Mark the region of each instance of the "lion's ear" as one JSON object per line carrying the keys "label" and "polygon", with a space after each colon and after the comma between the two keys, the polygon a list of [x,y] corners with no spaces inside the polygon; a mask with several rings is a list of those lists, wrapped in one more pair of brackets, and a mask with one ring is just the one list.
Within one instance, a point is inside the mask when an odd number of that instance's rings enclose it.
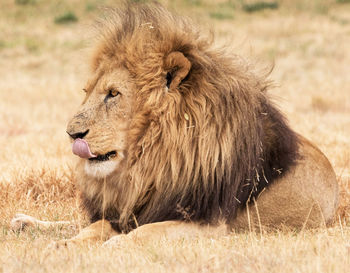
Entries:
{"label": "lion's ear", "polygon": [[167,86],[171,91],[171,89],[175,89],[179,86],[181,82],[188,74],[190,70],[191,66],[191,64],[189,60],[180,52],[172,52],[166,57],[164,65],[164,68],[167,73],[166,78],[167,82]]}

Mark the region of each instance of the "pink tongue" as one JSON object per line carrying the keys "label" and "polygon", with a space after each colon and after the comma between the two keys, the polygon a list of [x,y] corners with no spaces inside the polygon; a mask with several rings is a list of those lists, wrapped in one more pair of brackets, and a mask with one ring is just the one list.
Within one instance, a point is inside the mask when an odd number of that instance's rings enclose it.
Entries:
{"label": "pink tongue", "polygon": [[93,154],[92,154],[89,147],[87,142],[83,139],[77,138],[74,142],[72,146],[72,152],[82,158],[93,158],[97,156]]}

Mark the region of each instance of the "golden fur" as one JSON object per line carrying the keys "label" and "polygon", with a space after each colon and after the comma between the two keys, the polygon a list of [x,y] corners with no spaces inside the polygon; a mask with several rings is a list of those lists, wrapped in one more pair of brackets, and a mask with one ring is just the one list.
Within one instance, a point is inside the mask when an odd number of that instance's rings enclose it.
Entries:
{"label": "golden fur", "polygon": [[139,226],[172,220],[176,221],[215,224],[221,222],[238,229],[257,226],[277,227],[284,225],[299,228],[306,225],[312,227],[331,221],[337,205],[337,185],[332,167],[322,153],[290,129],[284,118],[270,100],[266,92],[269,85],[264,76],[254,74],[248,64],[228,50],[214,48],[209,37],[202,34],[188,19],[172,14],[158,4],[142,5],[127,4],[122,8],[113,10],[109,19],[101,22],[99,30],[101,34],[92,62],[92,76],[85,88],[87,95],[80,109],[70,122],[66,131],[71,135],[80,134],[87,142],[93,154],[102,155],[115,150],[116,156],[106,161],[96,162],[81,158],[77,168],[83,206],[88,212],[92,222],[100,223],[102,219],[107,219],[116,232],[127,232]]}
{"label": "golden fur", "polygon": [[[93,59],[93,81],[86,87],[88,94],[82,111],[92,113],[91,119],[80,120],[81,112],[72,120],[80,125],[72,131],[90,131],[86,138],[92,148],[102,144],[110,147],[103,152],[111,151],[111,143],[124,143],[125,147],[120,152],[127,156],[120,162],[121,166],[106,178],[106,185],[102,184],[103,179],[89,176],[80,168],[84,205],[90,213],[92,221],[101,220],[103,206],[106,219],[114,222],[117,231],[127,231],[137,226],[153,222],[178,219],[214,223],[220,220],[231,222],[235,217],[239,208],[276,180],[286,174],[291,166],[296,164],[298,156],[298,137],[289,128],[284,119],[268,98],[266,92],[268,84],[262,76],[255,75],[240,57],[222,50],[214,49],[210,40],[199,32],[188,19],[171,14],[160,6],[153,5],[128,5],[121,9],[113,10],[111,17],[102,23],[100,40]],[[102,122],[97,119],[102,108],[92,108],[89,99],[96,92],[106,92],[112,83],[122,94],[114,117]],[[124,137],[109,135],[108,127],[113,128]],[[100,139],[95,139],[94,134],[99,134]],[[86,125],[94,122],[94,128]],[[167,77],[172,80],[168,84]]]}

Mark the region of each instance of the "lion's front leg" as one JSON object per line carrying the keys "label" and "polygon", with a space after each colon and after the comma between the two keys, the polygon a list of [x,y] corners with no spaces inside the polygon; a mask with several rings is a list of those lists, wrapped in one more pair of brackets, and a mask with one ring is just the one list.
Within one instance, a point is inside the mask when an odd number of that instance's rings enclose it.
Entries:
{"label": "lion's front leg", "polygon": [[196,223],[191,223],[179,221],[166,221],[162,222],[158,222],[144,225],[139,227],[127,234],[123,234],[117,235],[113,237],[103,244],[105,246],[112,247],[117,245],[125,241],[129,241],[131,240],[137,243],[142,243],[159,240],[163,238],[171,240],[175,240],[183,238],[187,239],[191,239],[200,236],[209,236],[211,237],[219,235],[220,236],[227,233],[227,226],[224,224],[216,226],[204,225],[200,225]]}
{"label": "lion's front leg", "polygon": [[54,246],[58,247],[63,246],[67,246],[71,244],[81,244],[85,243],[101,241],[105,241],[118,234],[112,227],[112,226],[109,221],[105,220],[100,220],[96,222],[83,229],[75,236],[70,239],[62,240],[58,241],[54,243]]}
{"label": "lion's front leg", "polygon": [[18,232],[23,230],[26,228],[30,227],[42,229],[47,229],[53,227],[68,225],[69,225],[73,223],[69,221],[43,221],[31,216],[23,214],[16,214],[12,220],[11,221],[10,225],[12,230]]}

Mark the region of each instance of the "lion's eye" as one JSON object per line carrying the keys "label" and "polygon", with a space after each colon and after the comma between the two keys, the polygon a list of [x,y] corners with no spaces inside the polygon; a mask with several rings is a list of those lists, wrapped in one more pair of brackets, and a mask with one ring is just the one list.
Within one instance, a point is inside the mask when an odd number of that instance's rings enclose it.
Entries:
{"label": "lion's eye", "polygon": [[114,89],[110,89],[104,100],[104,102],[107,102],[108,99],[115,97],[121,94],[120,93],[120,92]]}
{"label": "lion's eye", "polygon": [[109,91],[109,95],[113,97],[114,97],[120,94],[120,92],[116,91],[118,90],[113,89]]}

